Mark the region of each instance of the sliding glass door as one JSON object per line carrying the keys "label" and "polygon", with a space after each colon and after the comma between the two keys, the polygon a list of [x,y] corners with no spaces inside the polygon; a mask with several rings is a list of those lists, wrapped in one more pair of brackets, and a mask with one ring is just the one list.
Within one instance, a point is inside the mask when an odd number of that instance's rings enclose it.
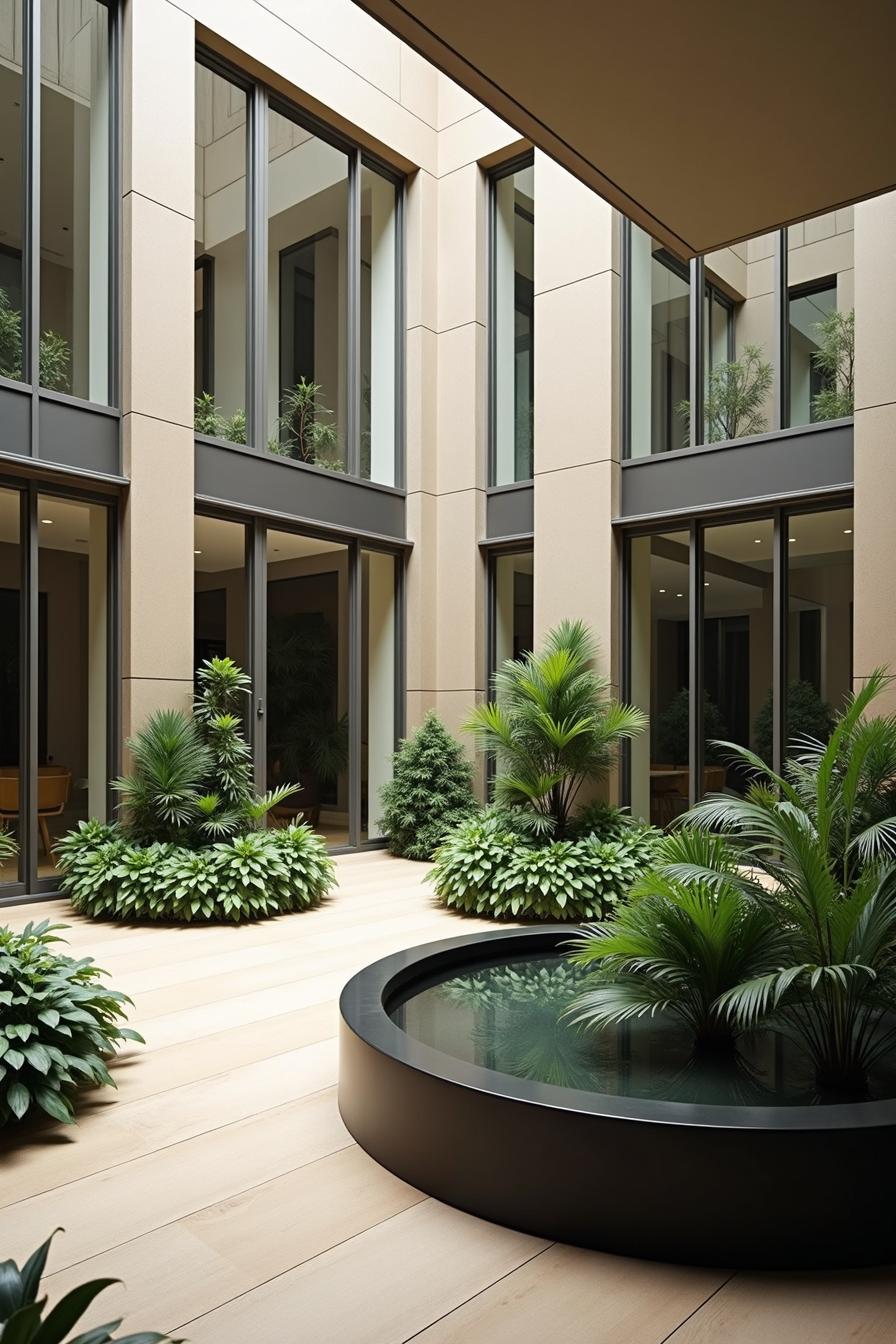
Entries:
{"label": "sliding glass door", "polygon": [[0,897],[53,890],[58,882],[54,846],[63,834],[88,816],[106,818],[115,704],[111,626],[112,539],[114,534],[110,507],[103,502],[47,491],[26,483],[0,487],[0,609],[4,633],[0,649],[0,826],[15,842],[17,855],[0,862]]}

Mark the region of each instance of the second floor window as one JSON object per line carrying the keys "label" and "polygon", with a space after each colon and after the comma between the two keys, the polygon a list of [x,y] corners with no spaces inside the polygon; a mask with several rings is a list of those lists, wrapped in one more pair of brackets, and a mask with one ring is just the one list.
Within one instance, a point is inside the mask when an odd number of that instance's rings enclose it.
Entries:
{"label": "second floor window", "polygon": [[534,466],[534,236],[535,221],[534,168],[532,161],[493,177],[491,184],[491,264],[490,287],[491,324],[490,341],[491,379],[491,484],[502,485],[532,479]]}

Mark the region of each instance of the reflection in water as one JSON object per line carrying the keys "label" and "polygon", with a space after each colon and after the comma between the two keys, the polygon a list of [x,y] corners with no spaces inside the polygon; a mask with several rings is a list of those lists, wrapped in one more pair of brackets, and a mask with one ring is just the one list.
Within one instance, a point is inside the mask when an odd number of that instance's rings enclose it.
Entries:
{"label": "reflection in water", "polygon": [[[562,953],[474,967],[467,975],[452,977],[416,993],[391,1012],[394,1020],[412,1037],[453,1057],[517,1077],[601,1094],[726,1105],[783,1106],[817,1102],[811,1065],[796,1044],[767,1031],[740,1038],[736,1051],[695,1053],[691,1035],[676,1023],[658,1018],[639,1019],[618,1028],[595,1031],[569,1021],[562,1012],[584,988],[589,972],[570,964]],[[896,1076],[875,1079],[873,1096],[896,1096]]]}

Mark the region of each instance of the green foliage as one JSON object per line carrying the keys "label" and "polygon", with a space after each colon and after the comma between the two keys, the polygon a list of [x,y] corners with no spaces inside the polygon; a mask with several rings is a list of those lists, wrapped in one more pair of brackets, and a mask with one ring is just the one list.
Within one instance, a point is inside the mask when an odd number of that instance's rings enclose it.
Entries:
{"label": "green foliage", "polygon": [[864,717],[888,680],[880,669],[848,700],[827,743],[805,747],[778,777],[756,755],[736,746],[730,748],[756,776],[745,798],[720,795],[703,801],[689,813],[689,825],[724,836],[719,855],[706,856],[698,848],[660,869],[663,876],[692,886],[716,885],[736,861],[746,865],[737,878],[742,890],[756,906],[771,913],[788,943],[775,968],[742,981],[721,996],[720,1006],[738,1030],[764,1025],[797,1038],[813,1061],[819,1087],[843,1094],[863,1094],[870,1070],[896,1048],[896,816],[893,811],[896,773],[896,717]]}
{"label": "green foliage", "polygon": [[813,356],[813,361],[823,377],[826,385],[812,400],[812,421],[821,421],[854,415],[855,326],[854,311],[842,312],[835,310],[814,326],[819,334],[819,345]]}
{"label": "green foliage", "polygon": [[282,455],[287,455],[299,461],[339,471],[345,470],[341,459],[338,428],[333,422],[333,412],[324,405],[321,395],[323,387],[313,381],[302,378],[282,396],[277,438]]}
{"label": "green foliage", "polygon": [[[693,1033],[697,1046],[731,1046],[736,1029],[723,1009],[723,994],[743,981],[773,970],[786,948],[786,939],[771,909],[751,901],[740,888],[736,856],[717,838],[682,830],[662,838],[654,858],[658,871],[650,871],[634,886],[629,903],[620,905],[609,920],[584,929],[574,942],[573,963],[593,971],[585,990],[569,1008],[574,1020],[600,1029],[636,1018],[659,1015],[677,1018]],[[704,867],[712,864],[716,876],[689,884],[668,875],[677,862],[692,861],[698,855]]]}
{"label": "green foliage", "polygon": [[229,657],[206,660],[197,674],[198,692],[192,717],[175,710],[157,711],[127,744],[133,760],[133,771],[112,784],[120,795],[126,837],[140,844],[171,843],[194,846],[211,843],[256,826],[269,811],[298,790],[288,784],[259,798],[252,789],[251,752],[242,732],[242,722],[235,709],[249,693],[250,680]]}
{"label": "green foliage", "polygon": [[[798,744],[809,738],[821,742],[827,740],[833,728],[834,716],[830,705],[823,701],[811,683],[799,681],[789,683],[787,690],[786,722],[788,742]],[[770,690],[757,716],[754,726],[755,751],[767,765],[772,763],[773,741],[773,704],[772,693]]]}
{"label": "green foliage", "polygon": [[[20,382],[23,376],[22,363],[22,314],[12,306],[5,288],[0,288],[0,375]],[[51,390],[70,391],[70,375],[71,353],[69,343],[60,334],[47,330],[41,334],[39,342],[39,386]]]}
{"label": "green foliage", "polygon": [[414,860],[429,860],[446,834],[476,809],[472,786],[472,765],[467,759],[460,744],[452,737],[434,712],[429,712],[423,723],[412,736],[402,741],[393,756],[391,780],[381,789],[383,816],[379,823],[389,840],[390,853]]}
{"label": "green foliage", "polygon": [[[748,343],[739,359],[717,364],[710,369],[704,390],[705,442],[710,443],[731,440],[744,436],[763,432],[767,427],[764,407],[773,382],[773,367],[763,356],[762,346]],[[676,408],[685,423],[685,443],[689,442],[690,426],[690,402],[685,400]]]}
{"label": "green foliage", "polygon": [[336,651],[333,635],[322,615],[310,613],[299,617],[271,617],[268,628],[268,749],[270,758],[292,777],[307,776],[322,784],[336,780],[348,764],[348,715],[338,715],[334,707],[333,688],[337,680]]}
{"label": "green foliage", "polygon": [[[72,1123],[74,1092],[82,1084],[115,1086],[104,1061],[123,1040],[143,1040],[138,1034],[121,1025],[129,999],[101,983],[104,974],[89,957],[75,960],[56,950],[55,945],[64,941],[57,932],[66,926],[45,921],[29,924],[20,932],[0,927],[0,1126],[41,1111],[62,1123]],[[0,1272],[0,1304],[3,1296]]]}
{"label": "green foliage", "polygon": [[530,652],[521,660],[507,660],[495,676],[495,701],[476,707],[468,724],[482,750],[495,753],[497,768],[494,795],[498,805],[518,811],[535,835],[565,839],[581,785],[606,776],[620,742],[643,731],[647,720],[640,709],[611,700],[608,680],[590,666],[596,654],[596,642],[582,621],[564,621],[548,635],[542,652]]}
{"label": "green foliage", "polygon": [[63,884],[76,910],[92,917],[200,922],[217,921],[237,922],[306,909],[319,903],[335,882],[335,869],[323,839],[304,824],[241,834],[197,850],[162,842],[141,847],[127,842],[119,826],[84,821],[57,844],[57,855]]}
{"label": "green foliage", "polygon": [[14,856],[18,851],[18,846],[12,834],[0,825],[0,863]]}
{"label": "green foliage", "polygon": [[194,407],[194,428],[195,432],[245,446],[247,440],[247,426],[245,409],[239,408],[229,418],[220,410],[212,393],[204,392],[195,398]]}
{"label": "green foliage", "polygon": [[[689,692],[686,686],[681,688],[669,702],[657,719],[657,743],[660,759],[671,765],[687,765],[690,756],[689,741]],[[728,734],[720,709],[704,689],[704,716],[705,762],[717,763],[721,758],[716,742]]]}
{"label": "green foliage", "polygon": [[449,908],[496,917],[578,921],[605,917],[624,896],[651,860],[658,834],[654,829],[632,824],[608,839],[592,833],[580,839],[533,843],[531,836],[521,832],[520,815],[490,808],[460,823],[438,848],[430,876],[440,901]]}
{"label": "green foliage", "polygon": [[121,1318],[73,1336],[69,1333],[101,1292],[119,1280],[105,1278],[84,1282],[65,1293],[51,1310],[46,1311],[48,1296],[37,1299],[52,1240],[54,1234],[20,1267],[12,1258],[0,1263],[0,1336],[11,1344],[166,1344],[183,1344],[155,1331],[114,1337],[114,1333],[121,1324]]}

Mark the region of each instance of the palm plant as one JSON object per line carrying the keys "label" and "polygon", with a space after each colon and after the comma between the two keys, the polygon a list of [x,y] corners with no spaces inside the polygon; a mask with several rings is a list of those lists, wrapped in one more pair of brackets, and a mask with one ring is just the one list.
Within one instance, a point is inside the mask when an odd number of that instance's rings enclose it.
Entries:
{"label": "palm plant", "polygon": [[[747,1031],[763,1024],[797,1039],[812,1058],[819,1087],[832,1092],[862,1094],[867,1090],[870,1072],[896,1045],[896,787],[896,717],[866,717],[866,712],[889,678],[878,669],[846,703],[827,743],[805,741],[779,777],[755,754],[732,744],[727,747],[754,775],[744,798],[720,795],[705,799],[688,814],[689,828],[679,836],[679,853],[661,867],[662,875],[691,889],[718,889],[732,881],[731,864],[736,856],[749,865],[735,879],[745,897],[776,920],[786,940],[786,951],[773,966],[746,977],[723,992],[718,1005],[736,1028]],[[707,853],[700,830],[718,833],[725,848]]]}
{"label": "palm plant", "polygon": [[122,1323],[120,1318],[75,1335],[69,1333],[101,1292],[119,1280],[104,1278],[85,1282],[71,1289],[45,1314],[47,1296],[37,1298],[54,1233],[29,1258],[21,1267],[12,1258],[0,1263],[0,1336],[12,1344],[66,1344],[166,1344],[184,1344],[158,1332],[142,1332],[115,1337],[114,1333]]}
{"label": "palm plant", "polygon": [[126,743],[133,762],[131,772],[112,782],[127,817],[126,829],[129,837],[141,843],[180,841],[196,822],[196,801],[203,793],[203,784],[211,769],[212,755],[202,738],[196,721],[177,710],[169,709],[155,712],[143,728]]}
{"label": "palm plant", "polygon": [[[735,986],[773,970],[787,949],[780,927],[769,908],[748,899],[739,880],[737,854],[717,837],[680,831],[664,838],[657,853],[657,868],[634,885],[629,903],[620,906],[610,920],[587,927],[573,941],[572,962],[594,971],[587,988],[566,1011],[575,1021],[602,1028],[657,1015],[679,1020],[693,1035],[696,1049],[732,1047],[740,1026],[725,1013],[725,995]],[[669,874],[676,866],[699,856],[702,869],[710,869],[715,876],[687,883]]]}
{"label": "palm plant", "polygon": [[506,660],[494,678],[495,700],[476,707],[466,727],[475,734],[479,747],[496,755],[495,801],[520,813],[535,836],[563,839],[569,830],[577,797],[584,783],[605,777],[611,766],[619,743],[640,733],[646,727],[647,717],[640,709],[614,701],[609,694],[610,682],[592,667],[597,649],[596,642],[583,622],[566,620],[548,634],[543,651],[528,653],[522,660]]}

